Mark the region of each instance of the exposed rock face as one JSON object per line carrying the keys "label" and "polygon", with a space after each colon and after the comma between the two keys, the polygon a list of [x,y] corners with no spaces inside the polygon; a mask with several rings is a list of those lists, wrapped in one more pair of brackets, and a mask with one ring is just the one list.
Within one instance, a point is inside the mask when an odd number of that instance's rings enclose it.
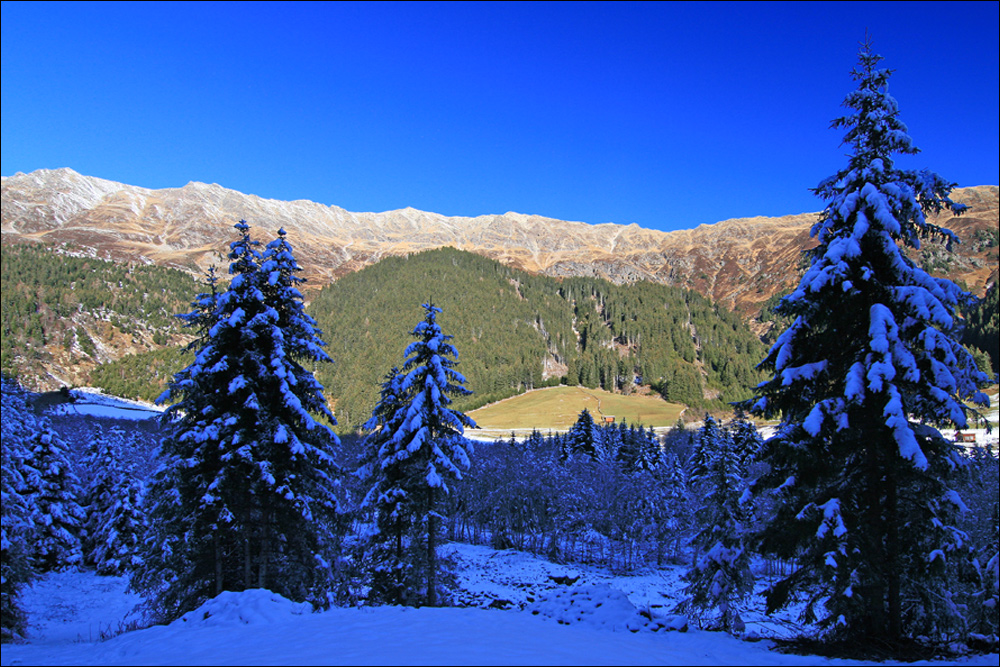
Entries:
{"label": "exposed rock face", "polygon": [[[244,194],[215,185],[192,182],[180,188],[152,190],[81,175],[67,168],[2,178],[2,235],[4,243],[32,240],[53,244],[67,243],[94,250],[98,256],[151,262],[200,272],[212,264],[226,265],[222,252],[233,238],[232,224],[244,218],[265,238],[283,226],[290,234],[298,258],[313,288],[389,255],[403,255],[446,245],[480,254],[525,270],[556,276],[599,276],[619,283],[646,280],[689,287],[752,317],[767,298],[796,284],[801,273],[802,251],[810,246],[809,229],[818,214],[810,213],[780,217],[736,219],[668,233],[615,224],[590,225],[516,213],[473,217],[449,217],[408,208],[380,213],[356,213],[307,201],[281,202]],[[970,213],[957,219],[947,214],[934,222],[957,232],[966,242],[949,256],[929,243],[919,258],[979,294],[997,269],[998,186],[956,189],[953,198],[971,206]]]}

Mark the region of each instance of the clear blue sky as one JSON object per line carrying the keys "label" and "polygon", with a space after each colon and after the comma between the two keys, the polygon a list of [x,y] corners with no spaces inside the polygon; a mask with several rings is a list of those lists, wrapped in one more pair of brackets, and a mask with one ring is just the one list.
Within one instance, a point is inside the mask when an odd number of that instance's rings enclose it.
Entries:
{"label": "clear blue sky", "polygon": [[849,75],[866,28],[894,75],[890,88],[921,154],[900,164],[930,169],[961,185],[998,184],[998,32],[998,2],[549,4],[435,3],[4,3],[2,10],[2,175],[66,166],[84,174],[151,188],[179,187],[193,179],[280,200],[307,199],[356,211],[381,211],[411,206],[448,215],[475,215],[513,211],[593,223],[612,222],[669,230],[735,217],[796,213],[823,208],[808,189],[846,164],[841,132],[828,127],[854,83]]}

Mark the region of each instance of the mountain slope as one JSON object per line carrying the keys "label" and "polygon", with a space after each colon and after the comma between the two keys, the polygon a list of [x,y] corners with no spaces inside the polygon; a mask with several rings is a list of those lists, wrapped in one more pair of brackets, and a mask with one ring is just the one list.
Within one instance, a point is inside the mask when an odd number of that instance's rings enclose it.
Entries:
{"label": "mountain slope", "polygon": [[[4,368],[17,369],[40,390],[88,381],[96,363],[125,361],[100,373],[102,383],[130,381],[130,393],[142,384],[136,372],[156,367],[160,377],[181,358],[174,353],[137,359],[127,356],[185,338],[176,327],[144,321],[135,306],[117,307],[125,281],[101,278],[107,302],[90,309],[71,284],[39,283],[40,278],[8,275],[16,264],[7,260],[30,246],[42,246],[94,261],[95,277],[106,270],[94,258],[124,261],[133,277],[141,266],[179,268],[196,275],[212,264],[223,267],[235,220],[248,219],[260,238],[268,238],[280,227],[287,229],[309,282],[309,300],[318,298],[320,288],[386,258],[408,256],[431,248],[454,247],[498,261],[511,268],[562,279],[603,278],[620,285],[645,281],[693,289],[725,308],[737,310],[761,334],[770,326],[761,310],[798,281],[814,214],[732,220],[669,233],[613,224],[592,225],[513,213],[472,218],[450,217],[408,209],[378,213],[356,213],[307,201],[280,202],[194,182],[180,188],[152,190],[81,175],[61,168],[2,178],[2,236],[4,252]],[[972,207],[966,216],[936,220],[954,229],[965,241],[952,253],[932,242],[910,256],[934,273],[960,281],[977,294],[996,281],[998,258],[997,186],[957,189],[954,197]],[[538,384],[553,377],[622,387],[621,379],[593,378],[612,365],[592,354],[579,357],[582,368],[568,364],[573,355],[558,345],[578,346],[580,330],[563,330],[561,344],[554,336],[555,319],[548,318],[546,335],[516,332],[521,343],[541,336],[540,349],[504,367],[503,375],[476,389],[482,396]],[[161,274],[155,287],[175,310],[185,311],[197,286]],[[667,377],[679,393],[693,397],[706,372],[702,366],[671,379],[659,371],[644,381]],[[658,335],[677,349],[692,323],[685,321]],[[602,339],[606,349],[631,355],[632,341]],[[732,387],[745,372],[738,364],[722,384]],[[40,266],[78,260],[35,259]],[[600,321],[577,313],[577,324]],[[603,322],[596,330],[604,337],[611,329]],[[709,399],[718,390],[705,386]],[[31,346],[12,354],[15,345]],[[416,305],[427,296],[413,295]]]}
{"label": "mountain slope", "polygon": [[[747,315],[754,315],[769,297],[796,283],[802,250],[810,246],[808,231],[817,214],[737,219],[668,233],[615,224],[592,225],[516,213],[468,217],[447,217],[410,208],[379,213],[356,213],[308,201],[281,202],[244,194],[215,185],[190,183],[180,188],[152,190],[80,175],[67,168],[3,177],[2,231],[4,243],[28,240],[93,248],[100,256],[139,260],[196,271],[221,263],[220,254],[231,238],[231,225],[241,218],[270,233],[283,226],[295,241],[300,261],[313,284],[319,286],[387,256],[399,256],[446,245],[482,255],[523,270],[553,276],[593,276],[621,283],[645,280],[692,288]],[[996,274],[997,186],[956,189],[955,198],[971,206],[971,213],[955,220],[947,214],[934,222],[953,229],[968,241],[951,256],[932,246],[916,257],[982,294],[991,273]]]}

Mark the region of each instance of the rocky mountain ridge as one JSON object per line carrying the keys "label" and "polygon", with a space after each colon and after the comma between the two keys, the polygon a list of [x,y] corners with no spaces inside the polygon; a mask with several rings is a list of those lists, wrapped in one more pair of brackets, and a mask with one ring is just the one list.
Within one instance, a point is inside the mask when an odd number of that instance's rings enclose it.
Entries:
{"label": "rocky mountain ridge", "polygon": [[[265,238],[283,226],[289,233],[304,273],[316,287],[382,259],[445,246],[470,251],[527,271],[553,276],[597,276],[620,284],[643,280],[691,288],[752,318],[768,298],[795,285],[801,273],[802,251],[812,245],[808,233],[817,213],[729,220],[665,233],[632,225],[580,223],[510,212],[476,217],[450,217],[409,208],[378,213],[349,211],[304,200],[285,202],[248,195],[216,185],[193,182],[181,187],[154,190],[86,176],[66,168],[2,177],[2,237],[4,243],[34,241],[52,245],[67,244],[100,257],[176,267],[199,273],[212,264],[226,265],[222,253],[233,237],[232,224],[244,218]],[[958,218],[945,213],[933,222],[956,231],[965,242],[949,255],[930,242],[914,259],[981,294],[997,274],[998,186],[979,186],[954,190],[953,198],[970,206],[970,212]]]}

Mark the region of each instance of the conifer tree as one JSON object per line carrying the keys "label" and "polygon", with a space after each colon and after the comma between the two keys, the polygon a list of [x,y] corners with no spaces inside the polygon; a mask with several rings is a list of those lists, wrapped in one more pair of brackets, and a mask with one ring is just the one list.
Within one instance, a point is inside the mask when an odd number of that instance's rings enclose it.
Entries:
{"label": "conifer tree", "polygon": [[742,418],[737,418],[728,424],[727,428],[730,432],[735,450],[739,458],[742,467],[745,473],[749,467],[757,458],[763,445],[763,439],[753,422]]}
{"label": "conifer tree", "polygon": [[17,489],[22,483],[6,438],[3,439],[0,451],[0,475],[0,500],[2,504],[2,521],[0,531],[0,641],[5,643],[23,636],[26,625],[26,617],[19,603],[21,588],[31,579],[31,568],[25,544],[30,533],[26,503]]}
{"label": "conifer tree", "polygon": [[162,398],[178,400],[165,414],[172,433],[161,444],[164,463],[154,476],[150,513],[152,536],[143,546],[142,565],[133,578],[133,587],[146,592],[154,604],[153,615],[170,620],[222,591],[265,587],[292,599],[325,603],[332,567],[329,529],[335,524],[337,469],[331,456],[338,439],[322,420],[335,425],[318,382],[304,364],[329,362],[313,320],[304,312],[295,262],[283,231],[261,256],[245,222],[235,225],[241,237],[230,245],[230,286],[220,294],[210,273],[211,292],[198,296],[185,320],[199,332],[195,362],[177,374]]}
{"label": "conifer tree", "polygon": [[591,460],[596,460],[598,456],[598,445],[599,437],[596,426],[588,409],[584,408],[579,415],[576,421],[567,434],[567,454],[587,456]]}
{"label": "conifer tree", "polygon": [[85,468],[91,477],[86,487],[87,515],[85,527],[84,558],[96,567],[98,573],[104,575],[120,575],[130,570],[138,561],[138,547],[148,528],[143,503],[145,485],[137,478],[131,465],[123,459],[123,445],[126,437],[122,428],[114,427],[107,433],[98,426],[87,447]]}
{"label": "conifer tree", "polygon": [[664,523],[664,529],[660,536],[661,543],[665,544],[672,537],[672,553],[674,558],[678,558],[681,552],[681,547],[687,535],[691,521],[691,504],[689,496],[688,477],[680,458],[672,452],[664,456],[662,477],[665,491],[669,521]]}
{"label": "conifer tree", "polygon": [[752,592],[754,579],[750,569],[750,553],[744,544],[746,516],[744,505],[744,473],[731,436],[713,417],[706,415],[704,424],[696,436],[690,482],[699,499],[696,514],[702,530],[695,536],[696,556],[685,578],[687,599],[680,607],[699,616],[717,608],[722,629],[732,633],[742,633],[744,625],[739,613],[742,604]]}
{"label": "conifer tree", "polygon": [[99,574],[106,575],[120,575],[130,571],[141,562],[139,555],[139,545],[148,528],[148,523],[143,505],[144,501],[145,487],[142,481],[136,478],[130,467],[123,467],[119,478],[115,480],[107,505],[96,517],[93,534],[88,536],[93,545],[92,560]]}
{"label": "conifer tree", "polygon": [[660,440],[652,426],[650,426],[644,431],[640,428],[640,440],[639,459],[636,464],[642,469],[652,471],[658,470],[663,462],[663,453]]}
{"label": "conifer tree", "polygon": [[887,638],[939,636],[961,624],[958,607],[950,601],[946,573],[960,556],[962,539],[954,520],[962,501],[949,485],[949,473],[962,463],[954,447],[933,427],[938,424],[968,425],[966,400],[986,404],[976,385],[986,379],[957,340],[961,336],[957,310],[971,298],[950,281],[931,277],[905,257],[902,246],[918,248],[922,238],[937,236],[952,244],[955,234],[932,224],[926,216],[947,208],[958,214],[966,208],[947,197],[953,185],[932,173],[896,168],[892,155],[917,153],[887,89],[891,70],[881,69],[869,42],[862,45],[853,76],[859,87],[844,100],[849,112],[832,125],[847,130],[844,140],[852,149],[847,167],[819,184],[815,192],[828,203],[811,233],[819,242],[798,288],[781,302],[775,312],[794,319],[760,365],[772,375],[757,387],[757,397],[744,404],[758,415],[783,419],[777,435],[767,442],[763,458],[771,467],[758,486],[775,490],[780,507],[758,536],[762,550],[797,563],[793,573],[769,589],[768,607],[773,610],[789,603],[795,591],[809,595],[804,615],[837,636]]}
{"label": "conifer tree", "polygon": [[364,439],[361,465],[356,474],[370,486],[361,506],[375,510],[376,529],[366,547],[367,568],[370,578],[369,601],[406,604],[417,601],[413,593],[419,586],[414,574],[412,550],[408,546],[413,521],[412,510],[404,486],[411,475],[408,466],[387,464],[386,455],[391,449],[393,435],[400,426],[403,414],[400,410],[403,398],[400,388],[402,377],[398,367],[394,367],[386,375],[381,386],[380,399],[364,427],[367,434]]}
{"label": "conifer tree", "polygon": [[85,448],[84,464],[81,471],[83,479],[86,519],[84,525],[83,548],[84,558],[87,563],[94,564],[93,554],[97,545],[94,538],[97,533],[101,517],[112,502],[115,483],[122,476],[121,445],[121,430],[115,427],[107,434],[99,423],[92,432]]}
{"label": "conifer tree", "polygon": [[439,565],[437,551],[441,530],[442,494],[449,494],[449,481],[461,479],[461,468],[469,468],[468,442],[464,437],[464,428],[475,428],[474,422],[461,412],[449,409],[451,397],[471,394],[464,386],[465,378],[454,369],[459,355],[435,319],[442,309],[424,303],[425,317],[411,332],[415,340],[404,351],[405,362],[400,376],[389,376],[383,385],[382,398],[369,424],[380,428],[373,441],[378,443],[377,465],[372,466],[374,481],[365,503],[375,504],[382,539],[402,541],[402,527],[409,522],[410,553],[420,554],[418,562],[393,562],[382,574],[401,578],[384,586],[383,594],[406,590],[410,578],[403,569],[419,573],[424,596],[409,589],[405,600],[388,600],[434,606],[438,604]]}
{"label": "conifer tree", "polygon": [[78,501],[82,494],[79,485],[79,480],[73,472],[67,456],[67,448],[65,443],[46,420],[42,420],[30,443],[30,463],[33,474],[26,480],[27,493],[30,497],[32,512],[31,520],[36,532],[34,540],[33,564],[40,571],[45,572],[83,565],[80,535],[86,515]]}
{"label": "conifer tree", "polygon": [[26,628],[26,616],[19,602],[21,590],[32,578],[30,551],[33,531],[30,521],[30,505],[21,492],[26,488],[22,472],[27,455],[25,447],[34,423],[33,415],[29,411],[23,390],[4,374],[0,379],[0,462],[0,510],[2,517],[0,524],[0,641],[5,643],[22,637]]}

